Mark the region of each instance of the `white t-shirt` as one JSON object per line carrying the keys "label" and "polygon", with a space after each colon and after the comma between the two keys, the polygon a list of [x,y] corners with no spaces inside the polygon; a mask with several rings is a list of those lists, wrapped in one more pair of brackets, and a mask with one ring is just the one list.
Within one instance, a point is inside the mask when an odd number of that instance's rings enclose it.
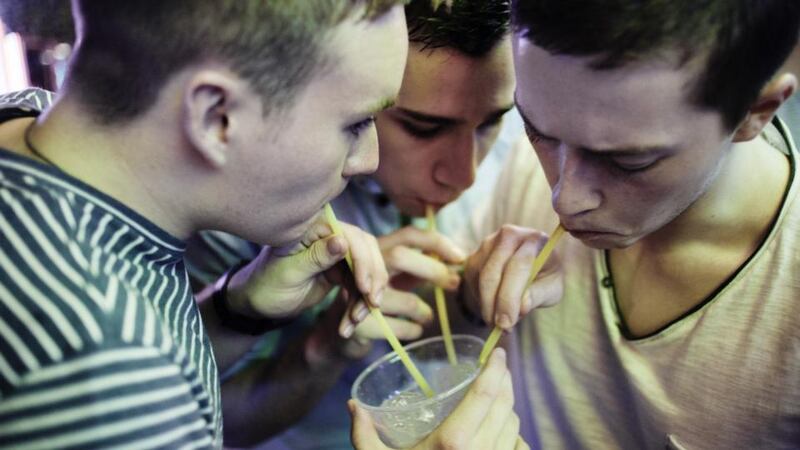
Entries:
{"label": "white t-shirt", "polygon": [[[565,272],[565,294],[559,306],[535,311],[522,321],[507,343],[517,398],[516,407],[522,421],[522,434],[533,448],[558,449],[713,449],[800,448],[800,210],[795,149],[791,149],[792,177],[780,214],[762,245],[740,270],[701,306],[653,335],[636,340],[624,337],[604,251],[591,249],[567,235],[557,247]],[[558,222],[550,204],[551,192],[531,146],[526,141],[514,148],[499,179],[493,202],[476,211],[472,225],[466,229],[461,243],[474,249],[482,238],[508,222],[550,232]]]}

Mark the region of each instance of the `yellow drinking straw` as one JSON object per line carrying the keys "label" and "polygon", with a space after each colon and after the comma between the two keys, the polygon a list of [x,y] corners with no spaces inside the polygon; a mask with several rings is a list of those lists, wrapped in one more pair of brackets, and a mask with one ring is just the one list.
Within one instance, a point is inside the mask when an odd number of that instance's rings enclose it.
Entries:
{"label": "yellow drinking straw", "polygon": [[[430,386],[414,364],[389,326],[379,308],[377,308],[365,301],[372,315],[377,321],[384,334],[385,337],[399,357],[407,370],[426,396],[430,398],[434,396],[434,393]],[[326,204],[324,210],[326,218],[335,235],[343,235],[340,225],[330,204]],[[349,268],[353,272],[353,263],[349,250],[345,256]]]}
{"label": "yellow drinking straw", "polygon": [[[454,347],[443,289],[439,286],[434,286],[434,290],[437,312],[439,317],[440,325],[444,339],[445,347],[449,362],[454,366],[458,363]],[[426,213],[429,231],[436,232],[437,228],[433,206],[428,205],[426,209]],[[437,256],[433,255],[433,259],[440,260]]]}
{"label": "yellow drinking straw", "polygon": [[[543,267],[559,240],[565,231],[563,225],[559,224],[551,234],[550,238],[534,261],[532,265],[531,273],[525,286],[529,287]],[[479,365],[484,365],[489,355],[498,343],[503,331],[500,327],[495,326],[488,338],[479,356]]]}

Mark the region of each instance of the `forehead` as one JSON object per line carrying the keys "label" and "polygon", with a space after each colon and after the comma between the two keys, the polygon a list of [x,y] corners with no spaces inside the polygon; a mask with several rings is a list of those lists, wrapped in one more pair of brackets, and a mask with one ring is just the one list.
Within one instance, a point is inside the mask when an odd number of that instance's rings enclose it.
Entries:
{"label": "forehead", "polygon": [[718,113],[697,108],[689,102],[689,92],[699,70],[697,60],[680,65],[670,58],[631,63],[618,68],[598,70],[590,67],[591,58],[551,54],[520,35],[514,37],[514,54],[518,83],[516,97],[521,111],[540,132],[559,138],[572,144],[589,148],[619,148],[669,145],[682,136],[701,126],[715,126],[721,119]]}
{"label": "forehead", "polygon": [[465,110],[476,109],[486,109],[493,110],[510,105],[513,99],[514,79],[510,38],[506,38],[497,46],[481,58],[470,57],[449,48],[423,49],[417,44],[411,44],[398,104],[407,107],[444,116],[461,116]]}
{"label": "forehead", "polygon": [[357,17],[350,18],[336,27],[325,37],[320,49],[323,62],[315,69],[316,73],[309,84],[307,91],[307,97],[328,109],[345,110],[351,112],[366,113],[368,108],[374,107],[383,100],[394,99],[400,87],[407,54],[407,35],[403,11],[402,7],[395,7],[383,16],[374,20],[363,20]]}

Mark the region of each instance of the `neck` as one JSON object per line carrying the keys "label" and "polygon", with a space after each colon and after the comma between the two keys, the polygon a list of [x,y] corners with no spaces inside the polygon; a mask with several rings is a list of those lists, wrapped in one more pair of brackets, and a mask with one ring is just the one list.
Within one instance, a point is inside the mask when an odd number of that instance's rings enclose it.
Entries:
{"label": "neck", "polygon": [[189,204],[184,197],[191,191],[181,184],[180,157],[179,140],[163,131],[177,129],[161,120],[159,128],[150,125],[152,119],[146,117],[121,126],[100,126],[90,120],[82,107],[64,97],[40,117],[29,134],[29,139],[39,156],[66,173],[118,200],[174,236],[185,239],[191,232],[189,214],[184,205]]}

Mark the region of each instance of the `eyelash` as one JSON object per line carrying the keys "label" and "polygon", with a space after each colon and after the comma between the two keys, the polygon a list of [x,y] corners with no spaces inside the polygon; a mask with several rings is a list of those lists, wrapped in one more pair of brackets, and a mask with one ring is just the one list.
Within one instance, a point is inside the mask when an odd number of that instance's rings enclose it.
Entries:
{"label": "eyelash", "polygon": [[644,172],[654,167],[658,162],[658,160],[645,165],[640,167],[632,168],[627,168],[615,162],[612,162],[613,167],[623,173],[629,175],[633,175]]}
{"label": "eyelash", "polygon": [[[428,129],[419,128],[410,123],[405,121],[401,121],[403,128],[411,135],[421,139],[431,139],[437,136],[442,131],[444,127],[438,126]],[[493,128],[501,123],[502,117],[485,123],[479,126],[479,130],[484,131]]]}
{"label": "eyelash", "polygon": [[411,135],[421,139],[429,139],[433,138],[439,134],[443,127],[439,126],[434,127],[429,129],[419,128],[410,123],[405,121],[401,121],[401,124],[406,131]]}
{"label": "eyelash", "polygon": [[371,116],[363,120],[352,125],[348,126],[346,130],[355,138],[358,139],[364,131],[368,130],[373,126],[375,121],[375,117]]}

